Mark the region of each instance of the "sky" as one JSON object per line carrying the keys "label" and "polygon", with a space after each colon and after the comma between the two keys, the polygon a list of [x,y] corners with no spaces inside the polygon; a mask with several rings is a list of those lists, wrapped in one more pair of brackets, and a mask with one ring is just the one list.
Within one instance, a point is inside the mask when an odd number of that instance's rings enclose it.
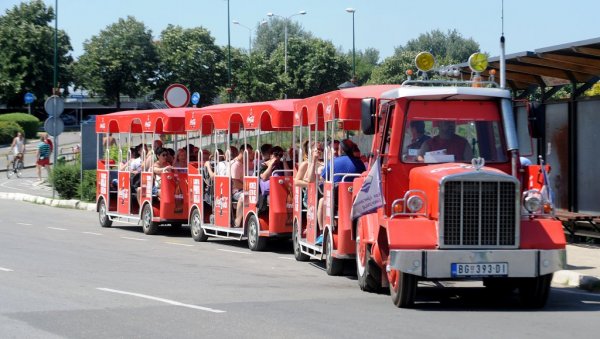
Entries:
{"label": "sky", "polygon": [[[493,56],[499,55],[499,40],[502,30],[502,0],[418,0],[414,1],[396,0],[230,0],[230,21],[235,20],[248,27],[255,28],[258,23],[269,18],[265,15],[270,12],[286,17],[305,10],[307,14],[291,18],[318,37],[327,40],[346,51],[352,50],[352,14],[345,12],[346,8],[355,8],[355,42],[357,51],[367,48],[375,48],[380,51],[381,59],[393,55],[395,47],[400,46],[424,33],[437,29],[444,31],[455,29],[465,38],[471,38],[480,44],[481,50]],[[209,30],[219,45],[227,45],[228,38],[227,0],[58,0],[58,26],[70,36],[75,59],[83,53],[83,43],[119,19],[130,15],[145,24],[157,38],[169,23],[187,28],[201,26]],[[507,54],[533,50],[577,41],[600,37],[600,26],[597,21],[600,10],[600,0],[504,0],[504,30]],[[247,49],[249,30],[231,23],[230,36],[232,46]],[[22,2],[18,0],[0,0],[0,14]],[[54,6],[56,0],[44,0],[48,6]]]}

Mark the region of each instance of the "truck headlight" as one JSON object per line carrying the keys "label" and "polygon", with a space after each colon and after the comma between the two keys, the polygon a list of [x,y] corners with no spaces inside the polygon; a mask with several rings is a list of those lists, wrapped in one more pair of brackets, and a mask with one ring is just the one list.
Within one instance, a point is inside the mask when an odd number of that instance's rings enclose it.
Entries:
{"label": "truck headlight", "polygon": [[412,213],[416,213],[422,209],[424,203],[422,198],[418,196],[414,195],[408,198],[406,203],[408,210]]}
{"label": "truck headlight", "polygon": [[536,190],[536,191],[530,190],[532,191],[529,191],[525,192],[523,200],[523,207],[530,213],[534,213],[541,212],[541,211],[543,207],[543,198],[540,192]]}

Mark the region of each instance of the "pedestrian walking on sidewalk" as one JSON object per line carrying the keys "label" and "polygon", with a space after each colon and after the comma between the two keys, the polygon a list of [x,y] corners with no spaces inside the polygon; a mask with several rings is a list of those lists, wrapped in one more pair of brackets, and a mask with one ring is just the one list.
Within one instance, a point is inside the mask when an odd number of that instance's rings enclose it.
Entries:
{"label": "pedestrian walking on sidewalk", "polygon": [[51,147],[47,142],[47,138],[45,134],[40,137],[40,142],[37,146],[36,160],[36,167],[38,179],[41,184],[42,178],[41,171],[42,167],[45,167],[47,171],[48,177],[50,176],[50,172],[51,170],[49,158],[50,157]]}

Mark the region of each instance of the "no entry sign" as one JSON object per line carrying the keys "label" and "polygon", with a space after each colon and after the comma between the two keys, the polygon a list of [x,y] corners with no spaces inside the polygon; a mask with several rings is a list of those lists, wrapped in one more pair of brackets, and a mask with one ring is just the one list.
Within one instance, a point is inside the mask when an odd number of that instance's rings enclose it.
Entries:
{"label": "no entry sign", "polygon": [[164,98],[165,102],[169,107],[173,108],[184,107],[188,105],[190,98],[190,92],[187,87],[181,84],[172,84],[165,90],[164,94]]}

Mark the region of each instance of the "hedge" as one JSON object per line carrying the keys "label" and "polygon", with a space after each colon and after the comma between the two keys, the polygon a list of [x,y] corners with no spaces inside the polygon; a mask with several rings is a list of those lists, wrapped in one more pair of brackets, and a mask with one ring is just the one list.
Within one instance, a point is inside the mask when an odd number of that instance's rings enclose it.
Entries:
{"label": "hedge", "polygon": [[34,116],[26,113],[9,113],[0,115],[0,121],[11,121],[16,123],[21,126],[24,132],[26,138],[36,138],[37,131],[40,125],[40,120]]}
{"label": "hedge", "polygon": [[13,121],[0,121],[0,144],[11,144],[17,133],[18,132],[23,133],[23,129],[20,125]]}
{"label": "hedge", "polygon": [[50,180],[60,197],[64,199],[68,199],[77,198],[78,188],[80,184],[80,164],[76,162],[73,164],[57,164],[53,168],[51,174],[51,180]]}
{"label": "hedge", "polygon": [[94,202],[96,198],[96,181],[97,179],[96,174],[96,170],[85,170],[83,174],[83,181],[79,187],[79,196],[82,201]]}

